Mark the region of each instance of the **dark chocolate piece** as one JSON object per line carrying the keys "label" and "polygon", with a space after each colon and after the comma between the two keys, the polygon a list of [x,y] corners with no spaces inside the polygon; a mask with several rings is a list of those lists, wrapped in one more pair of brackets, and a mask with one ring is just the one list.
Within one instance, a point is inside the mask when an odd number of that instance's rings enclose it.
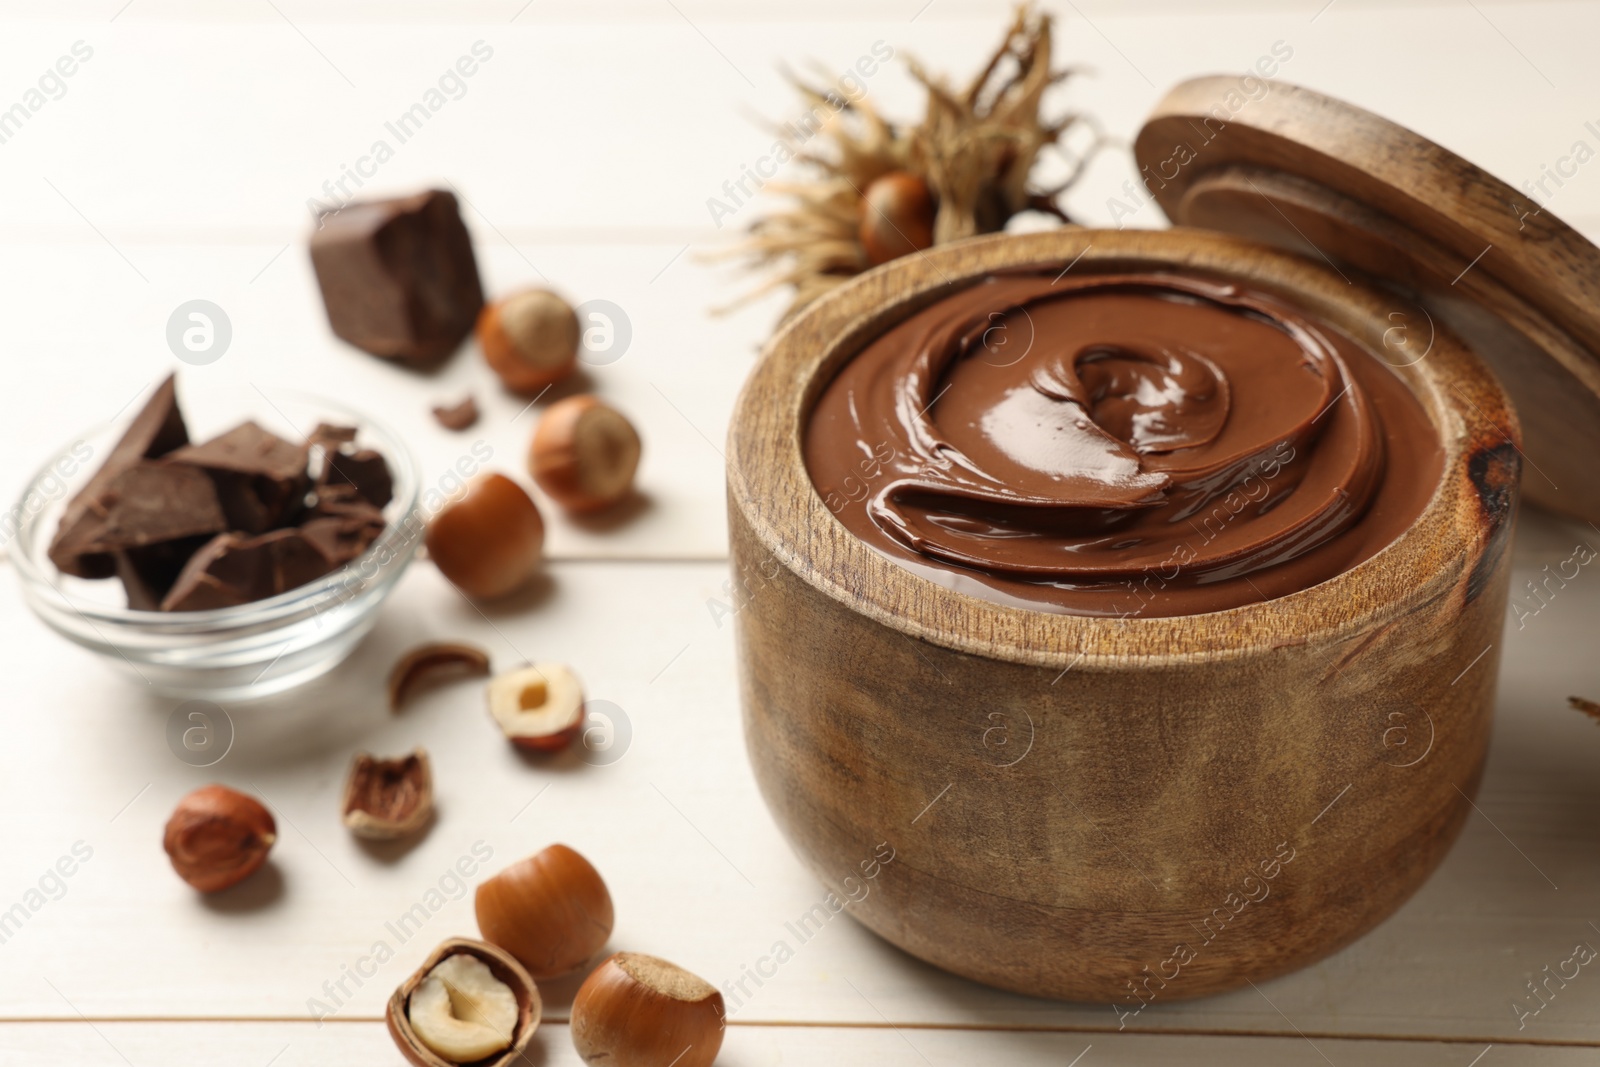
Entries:
{"label": "dark chocolate piece", "polygon": [[167,611],[202,610],[241,604],[274,596],[308,583],[329,573],[338,565],[314,539],[296,527],[245,538],[231,532],[217,536],[195,553],[160,606]]}
{"label": "dark chocolate piece", "polygon": [[475,424],[481,416],[474,397],[470,395],[454,406],[433,406],[432,412],[437,421],[446,428],[453,431],[465,430]]}
{"label": "dark chocolate piece", "polygon": [[332,330],[338,337],[372,354],[419,367],[432,366],[453,352],[473,328],[484,302],[471,240],[452,192],[436,190],[396,199],[354,203],[321,215],[310,241],[310,254]]}
{"label": "dark chocolate piece", "polygon": [[251,421],[247,421],[221,435],[201,444],[191,444],[176,450],[169,457],[170,461],[185,463],[211,470],[260,476],[279,481],[290,481],[305,475],[308,451],[306,445],[289,442]]}
{"label": "dark chocolate piece", "polygon": [[107,553],[84,553],[70,546],[85,544],[89,526],[98,520],[89,514],[91,505],[118,474],[142,460],[162,456],[188,443],[188,435],[176,400],[174,376],[169,375],[158,386],[134,418],[105,461],[80,491],[67,505],[48,553],[53,564],[64,573],[86,578],[107,578],[118,572],[115,560]]}
{"label": "dark chocolate piece", "polygon": [[234,533],[222,533],[213,538],[193,554],[159,606],[162,611],[183,611],[206,610],[243,604],[267,595],[266,568],[266,553],[249,545],[250,540]]}
{"label": "dark chocolate piece", "polygon": [[208,471],[214,482],[230,528],[250,533],[259,533],[295,523],[304,509],[308,478],[284,481],[223,471]]}
{"label": "dark chocolate piece", "polygon": [[187,463],[204,469],[212,477],[230,528],[258,534],[291,523],[302,509],[309,481],[306,471],[309,446],[290,442],[249,421],[205,443],[180,448],[168,457],[172,462]]}
{"label": "dark chocolate piece", "polygon": [[381,526],[385,523],[382,510],[366,500],[355,486],[347,483],[322,484],[317,490],[315,502],[308,510],[301,526],[306,525],[313,519],[329,517],[358,519]]}
{"label": "dark chocolate piece", "polygon": [[161,602],[183,570],[186,561],[211,538],[201,535],[146,546],[115,550],[110,554],[116,563],[117,575],[124,587],[129,609],[154,611],[160,609]]}
{"label": "dark chocolate piece", "polygon": [[331,570],[361,556],[382,533],[384,528],[381,518],[376,522],[350,517],[324,517],[308,521],[300,527],[300,533],[328,560]]}
{"label": "dark chocolate piece", "polygon": [[350,454],[331,452],[326,457],[326,464],[321,483],[330,486],[346,484],[354,487],[361,497],[376,508],[383,508],[393,497],[391,475],[384,457],[375,451],[364,449]]}
{"label": "dark chocolate piece", "polygon": [[307,446],[318,446],[329,452],[339,452],[342,445],[352,443],[358,434],[357,428],[320,422],[307,439]]}
{"label": "dark chocolate piece", "polygon": [[120,549],[137,548],[201,534],[219,533],[227,524],[213,484],[203,471],[183,464],[145,460],[117,473],[97,499],[90,503],[85,522],[74,528],[71,539],[63,542],[63,549],[75,553],[109,553]]}

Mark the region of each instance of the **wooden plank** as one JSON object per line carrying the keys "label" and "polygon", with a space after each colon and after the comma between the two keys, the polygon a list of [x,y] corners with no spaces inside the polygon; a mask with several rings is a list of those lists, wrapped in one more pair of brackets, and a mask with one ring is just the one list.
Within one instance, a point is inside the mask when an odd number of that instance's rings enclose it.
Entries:
{"label": "wooden plank", "polygon": [[[441,937],[474,931],[469,896],[448,871],[479,842],[493,851],[486,870],[560,839],[589,854],[607,877],[619,906],[614,946],[665,954],[726,987],[736,1021],[1117,1028],[1109,1005],[1062,1005],[1001,994],[952,978],[905,957],[849,922],[829,921],[797,938],[791,926],[825,896],[787,852],[751,783],[739,733],[720,565],[555,565],[550,590],[528,608],[481,616],[421,563],[406,577],[373,636],[328,684],[256,708],[232,707],[236,746],[219,766],[196,770],[176,761],[163,736],[174,703],[150,697],[36,628],[12,594],[0,594],[0,631],[26,636],[28,654],[9,658],[11,736],[0,758],[0,838],[9,843],[0,903],[9,909],[80,839],[94,855],[6,941],[0,995],[5,1017],[73,1017],[62,996],[91,1017],[169,1015],[309,1017],[318,999],[342,1016],[375,1018],[386,995]],[[1600,696],[1600,681],[1584,638],[1600,624],[1600,581],[1590,565],[1507,635],[1496,738],[1476,814],[1441,870],[1396,916],[1340,955],[1291,977],[1205,1001],[1154,1005],[1125,1025],[1139,1031],[1311,1033],[1585,1042],[1600,1032],[1600,985],[1582,971],[1533,1016],[1526,982],[1562,965],[1579,941],[1600,946],[1600,857],[1591,846],[1600,730],[1564,705],[1570,691]],[[611,766],[522,760],[496,734],[471,684],[431,693],[397,718],[383,708],[378,682],[397,650],[436,635],[480,641],[502,666],[537,657],[572,662],[595,698],[616,702],[630,718],[631,747]],[[272,801],[284,833],[269,873],[218,899],[199,900],[172,875],[158,846],[162,822],[182,791],[212,779],[255,790]],[[357,746],[390,753],[421,743],[431,751],[438,776],[440,821],[417,847],[400,855],[357,845],[337,823],[336,800],[348,756]],[[1589,531],[1529,518],[1518,543],[1518,591],[1548,563],[1555,567]],[[403,942],[388,926],[420,902],[428,914]],[[561,1018],[573,984],[548,988],[550,1016]],[[376,967],[370,957],[382,941],[394,956]],[[779,941],[794,955],[774,968]]]}
{"label": "wooden plank", "polygon": [[[727,1031],[718,1062],[743,1067],[784,1064],[788,1067],[828,1067],[840,1063],[870,1063],[887,1067],[963,1067],[976,1063],[1100,1067],[1224,1063],[1241,1067],[1262,1064],[1314,1067],[1358,1062],[1376,1067],[1459,1067],[1487,1049],[1471,1043],[1349,1040],[1328,1038],[959,1031],[894,1028],[754,1027],[735,1025]],[[316,1027],[308,1023],[74,1022],[0,1025],[0,1063],[68,1062],[86,1067],[214,1067],[307,1067],[337,1063],[401,1063],[381,1022]],[[1593,1048],[1498,1044],[1483,1062],[1501,1067],[1571,1067],[1592,1062]],[[581,1063],[563,1023],[547,1023],[535,1034],[527,1060],[548,1067],[578,1067]]]}

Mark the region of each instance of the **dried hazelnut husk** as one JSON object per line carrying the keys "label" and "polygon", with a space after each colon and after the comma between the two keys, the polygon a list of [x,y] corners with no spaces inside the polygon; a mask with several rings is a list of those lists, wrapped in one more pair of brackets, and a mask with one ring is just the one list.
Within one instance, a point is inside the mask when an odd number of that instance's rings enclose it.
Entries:
{"label": "dried hazelnut husk", "polygon": [[863,196],[858,237],[869,263],[875,266],[916,251],[927,249],[935,243],[933,231],[937,206],[928,183],[921,177],[906,171],[893,171],[878,178],[867,186]]}
{"label": "dried hazelnut husk", "polygon": [[425,541],[431,559],[447,579],[472,598],[487,599],[505,595],[526,584],[539,568],[545,529],[536,505],[521,487],[500,473],[483,474],[469,484],[464,495],[442,507],[429,524]]}
{"label": "dried hazelnut husk", "polygon": [[398,711],[414,691],[445,679],[470,676],[484,676],[489,673],[490,661],[488,654],[476,646],[459,642],[433,642],[417,646],[404,653],[391,669],[388,681],[389,704],[392,711]]}
{"label": "dried hazelnut husk", "polygon": [[270,812],[255,798],[215,783],[195,790],[181,799],[166,824],[163,845],[178,875],[200,892],[217,892],[240,882],[262,866],[276,838],[275,822]]}
{"label": "dried hazelnut husk", "polygon": [[508,389],[520,393],[535,393],[569,375],[576,365],[581,338],[580,324],[573,308],[557,294],[544,289],[527,289],[485,306],[478,319],[477,336],[486,360]]}
{"label": "dried hazelnut husk", "polygon": [[[506,1067],[520,1060],[542,1018],[542,1000],[533,979],[510,954],[492,944],[465,938],[451,938],[441,943],[412,975],[395,990],[387,1004],[386,1019],[389,1031],[405,1060],[416,1067],[454,1067],[465,1062],[478,1067]],[[474,1035],[441,1020],[445,1025],[430,1027],[426,1019],[413,1020],[413,998],[432,976],[445,980],[450,1014],[465,1023],[486,1022],[502,1013],[495,1006],[485,1005],[487,1012],[473,1003],[481,995],[492,1001],[500,998],[492,987],[481,988],[481,971],[475,967],[464,969],[477,973],[478,981],[456,979],[468,987],[449,990],[451,976],[434,973],[447,959],[463,955],[484,965],[495,984],[507,988],[516,1002],[515,1021],[506,1034],[504,1048],[472,1060],[450,1059],[432,1046],[451,1047],[450,1038],[470,1040]],[[443,1005],[436,987],[422,994],[427,1003],[416,1005],[417,1010],[438,1011]],[[479,1051],[464,1046],[462,1055]]]}
{"label": "dried hazelnut husk", "polygon": [[354,757],[343,792],[342,815],[344,823],[356,836],[371,840],[393,840],[413,834],[426,826],[433,813],[433,791],[430,763],[426,751],[419,746],[409,755],[392,759],[381,759],[363,751]]}
{"label": "dried hazelnut husk", "polygon": [[592,395],[578,395],[556,402],[542,417],[533,436],[529,458],[530,471],[539,487],[567,511],[578,513],[597,511],[618,501],[630,493],[642,450],[639,435],[627,418]]}
{"label": "dried hazelnut husk", "polygon": [[614,925],[613,903],[602,877],[584,857],[566,845],[554,844],[533,856],[518,861],[477,886],[474,909],[483,938],[511,952],[537,980],[569,974],[596,956],[606,943]]}
{"label": "dried hazelnut husk", "polygon": [[571,1012],[571,1032],[575,1048],[587,1063],[615,1067],[655,1067],[669,1063],[676,1067],[711,1067],[721,1047],[726,1023],[723,997],[709,982],[670,962],[648,955],[624,952],[611,956],[585,980],[575,997]]}

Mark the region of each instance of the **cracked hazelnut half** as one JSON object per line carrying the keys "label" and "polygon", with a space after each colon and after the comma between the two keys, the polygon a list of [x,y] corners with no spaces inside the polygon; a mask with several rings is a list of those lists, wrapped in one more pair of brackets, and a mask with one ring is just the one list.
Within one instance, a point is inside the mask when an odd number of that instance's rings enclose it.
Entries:
{"label": "cracked hazelnut half", "polygon": [[497,675],[488,682],[488,703],[491,714],[507,738],[517,747],[538,751],[554,751],[567,747],[581,732],[584,720],[584,699],[580,682],[571,669],[560,663],[540,663]]}
{"label": "cracked hazelnut half", "polygon": [[443,506],[428,525],[425,541],[430,557],[445,577],[470,597],[485,599],[506,595],[524,585],[540,567],[545,527],[536,505],[522,488],[504,475],[489,472],[476,478],[461,497]]}
{"label": "cracked hazelnut half", "polygon": [[553,404],[540,420],[533,437],[529,457],[529,469],[540,488],[565,509],[577,513],[596,511],[619,501],[631,491],[642,448],[638,432],[624,415],[591,395],[572,396]]}
{"label": "cracked hazelnut half", "polygon": [[489,943],[465,938],[452,938],[441,943],[417,971],[405,980],[391,996],[385,1013],[389,1032],[403,1056],[413,1067],[450,1067],[470,1063],[477,1067],[503,1067],[520,1060],[542,1017],[542,1001],[532,977],[509,953]]}
{"label": "cracked hazelnut half", "polygon": [[564,299],[547,289],[527,289],[485,306],[477,322],[476,333],[486,361],[509,390],[526,394],[536,392],[568,376],[576,366],[581,338],[580,325],[576,312]]}
{"label": "cracked hazelnut half", "polygon": [[444,679],[467,676],[485,676],[489,673],[490,661],[488,654],[480,648],[468,644],[453,642],[439,642],[420,645],[409,650],[398,659],[391,670],[388,681],[389,704],[392,711],[398,711],[413,692]]}
{"label": "cracked hazelnut half", "polygon": [[181,799],[166,824],[163,845],[177,874],[197,890],[208,893],[223,890],[247,878],[264,864],[276,837],[275,820],[266,807],[252,797],[216,783],[197,789]]}
{"label": "cracked hazelnut half", "polygon": [[393,759],[381,759],[365,752],[355,755],[344,789],[342,811],[343,822],[356,836],[371,840],[393,840],[415,833],[427,824],[433,812],[433,794],[430,763],[426,751],[419,747],[409,755]]}
{"label": "cracked hazelnut half", "polygon": [[725,1013],[722,995],[707,981],[674,964],[650,955],[624,952],[611,956],[582,983],[571,1008],[571,1032],[575,1048],[587,1063],[615,1067],[652,1067],[669,1063],[677,1067],[711,1067],[724,1037]]}
{"label": "cracked hazelnut half", "polygon": [[555,844],[532,856],[514,863],[478,886],[475,895],[475,914],[483,937],[513,954],[536,979],[560,977],[579,968],[602,950],[614,926],[614,909],[607,887],[596,869],[579,853],[565,845]]}

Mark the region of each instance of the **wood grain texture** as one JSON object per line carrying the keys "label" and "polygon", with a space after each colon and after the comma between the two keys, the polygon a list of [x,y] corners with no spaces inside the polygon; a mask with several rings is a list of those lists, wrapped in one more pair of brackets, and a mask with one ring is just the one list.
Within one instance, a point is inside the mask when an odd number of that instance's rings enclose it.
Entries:
{"label": "wood grain texture", "polygon": [[1592,477],[1593,456],[1600,452],[1600,250],[1532,197],[1415,132],[1342,101],[1292,85],[1277,83],[1256,100],[1242,95],[1238,78],[1208,77],[1184,82],[1166,95],[1140,132],[1134,150],[1153,195],[1170,218],[1182,225],[1236,233],[1325,260],[1336,269],[1393,286],[1427,309],[1427,317],[1394,324],[1412,334],[1416,354],[1435,322],[1455,332],[1497,371],[1521,414],[1531,466],[1525,488],[1529,501],[1582,519],[1600,519],[1600,482]]}
{"label": "wood grain texture", "polygon": [[[992,1063],[1098,1067],[1184,1067],[1196,1063],[1271,1064],[1277,1067],[1326,1067],[1327,1062],[1375,1067],[1462,1067],[1486,1047],[1484,1043],[1433,1041],[1359,1041],[1321,1035],[1253,1036],[1149,1035],[1088,1032],[959,1031],[882,1026],[730,1027],[718,1063],[730,1067],[822,1067],[868,1063],[878,1067],[963,1067]],[[0,1024],[0,1064],[70,1062],[81,1067],[262,1067],[326,1067],[330,1064],[400,1064],[381,1023],[357,1023],[324,1027],[282,1022],[150,1022]],[[1593,1046],[1560,1047],[1495,1044],[1492,1063],[1501,1067],[1572,1067],[1592,1063]],[[542,1026],[524,1059],[537,1067],[581,1067],[565,1023]]]}
{"label": "wood grain texture", "polygon": [[[799,854],[834,892],[846,897],[881,844],[895,851],[877,892],[854,913],[873,930],[915,955],[970,978],[1039,996],[1117,1002],[1134,1014],[1146,1003],[1203,995],[1300,967],[1357,937],[1401,905],[1441,859],[1460,826],[1482,767],[1492,706],[1494,665],[1462,680],[1463,669],[1491,651],[1503,610],[1516,477],[1515,422],[1493,377],[1465,348],[1442,332],[1427,359],[1400,369],[1440,431],[1446,454],[1441,487],[1413,528],[1377,557],[1309,591],[1231,611],[1189,618],[1104,620],[1022,611],[956,594],[905,571],[849,536],[810,485],[798,448],[804,416],[831,372],[888,322],[998,267],[1074,263],[1076,272],[1162,268],[1213,272],[1274,292],[1376,349],[1396,301],[1298,258],[1213,233],[1069,232],[965,241],[870,274],[800,317],[776,338],[736,408],[729,440],[729,507],[735,576],[753,595],[738,616],[742,697],[749,750],[763,794]],[[1424,760],[1398,759],[1384,743],[1390,726],[1427,717],[1436,739]],[[1247,907],[1256,909],[1246,932],[1229,926]]]}

